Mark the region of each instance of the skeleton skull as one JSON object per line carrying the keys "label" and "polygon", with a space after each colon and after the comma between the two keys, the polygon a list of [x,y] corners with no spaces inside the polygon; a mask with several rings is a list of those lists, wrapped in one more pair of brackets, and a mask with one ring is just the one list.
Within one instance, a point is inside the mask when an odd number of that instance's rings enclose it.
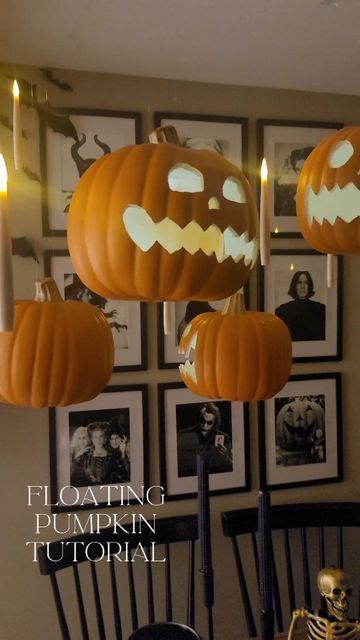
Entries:
{"label": "skeleton skull", "polygon": [[342,621],[347,620],[347,616],[349,609],[349,599],[352,593],[352,590],[349,586],[348,577],[342,569],[332,567],[322,569],[318,574],[317,579],[318,587],[321,595],[325,597],[328,613],[329,615],[334,616],[337,620]]}

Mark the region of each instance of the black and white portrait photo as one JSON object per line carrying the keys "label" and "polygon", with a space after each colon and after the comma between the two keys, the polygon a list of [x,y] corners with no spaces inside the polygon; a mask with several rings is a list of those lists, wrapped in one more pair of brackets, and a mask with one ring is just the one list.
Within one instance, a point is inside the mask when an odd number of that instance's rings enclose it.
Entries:
{"label": "black and white portrait photo", "polygon": [[71,486],[83,486],[121,483],[130,481],[130,447],[129,408],[118,409],[98,410],[69,413],[70,472]]}
{"label": "black and white portrait photo", "polygon": [[260,308],[279,317],[288,327],[292,341],[292,356],[295,361],[314,360],[336,360],[341,358],[342,268],[342,257],[334,257],[334,285],[328,288],[327,277],[327,256],[310,249],[297,249],[292,251],[284,249],[272,249],[271,260],[259,277]]}
{"label": "black and white portrait photo", "polygon": [[299,177],[301,170],[306,159],[313,149],[313,146],[303,146],[300,144],[276,142],[274,151],[275,155],[274,199],[274,216],[296,216],[296,190]]}
{"label": "black and white portrait photo", "polygon": [[233,470],[231,437],[232,431],[230,402],[222,401],[206,402],[176,405],[177,442],[178,458],[178,473],[179,477],[191,476],[196,474],[196,460],[197,452],[201,452],[207,458],[209,473],[221,473]]}
{"label": "black and white portrait photo", "polygon": [[325,396],[323,394],[314,396],[279,397],[275,399],[276,425],[275,433],[276,441],[276,466],[288,466],[321,463],[326,463]]}

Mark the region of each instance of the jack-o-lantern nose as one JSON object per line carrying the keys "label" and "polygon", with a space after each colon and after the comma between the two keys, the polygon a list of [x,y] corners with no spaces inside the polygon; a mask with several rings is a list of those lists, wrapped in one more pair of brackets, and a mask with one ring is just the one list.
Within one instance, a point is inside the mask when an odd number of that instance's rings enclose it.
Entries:
{"label": "jack-o-lantern nose", "polygon": [[220,208],[220,206],[218,198],[214,196],[213,196],[209,198],[208,203],[208,208],[210,209],[214,209],[219,210]]}

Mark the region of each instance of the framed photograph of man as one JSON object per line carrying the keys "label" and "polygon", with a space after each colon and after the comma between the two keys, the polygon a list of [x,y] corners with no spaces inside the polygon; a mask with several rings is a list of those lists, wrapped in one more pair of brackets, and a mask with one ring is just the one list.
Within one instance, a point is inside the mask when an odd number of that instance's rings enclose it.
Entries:
{"label": "framed photograph of man", "polygon": [[114,341],[114,371],[120,371],[143,370],[147,369],[147,356],[146,333],[147,322],[146,311],[146,303],[135,301],[114,300],[102,297],[94,292],[84,285],[76,273],[68,251],[64,250],[44,251],[44,266],[45,274],[54,278],[61,294],[65,300],[78,300],[98,306],[103,312],[111,328]]}
{"label": "framed photograph of man", "polygon": [[293,360],[298,362],[305,361],[322,361],[341,360],[342,356],[342,257],[334,257],[334,280],[332,288],[327,286],[327,256],[310,249],[282,250],[272,250],[269,265],[259,271],[258,288],[260,309],[274,314],[281,318],[288,327],[292,338]]}
{"label": "framed photograph of man", "polygon": [[195,395],[181,383],[158,384],[160,434],[161,484],[164,488],[167,500],[195,497],[197,493],[197,452],[201,451],[205,454],[209,471],[209,487],[212,494],[230,493],[250,490],[248,415],[248,407],[245,403],[206,399]]}
{"label": "framed photograph of man", "polygon": [[242,117],[220,116],[197,114],[193,114],[162,112],[154,112],[154,126],[157,127],[170,125],[174,126],[180,139],[181,144],[185,147],[197,149],[208,149],[216,151],[222,155],[231,162],[244,169],[247,157],[248,135],[248,120]]}
{"label": "framed photograph of man", "polygon": [[[343,126],[339,123],[297,121],[269,120],[262,119],[257,121],[257,149],[259,172],[262,160],[265,156],[268,168],[270,223],[271,234],[275,237],[292,237],[301,236],[296,216],[296,205],[295,201],[297,184],[302,167],[307,157],[318,143],[324,138]],[[260,180],[258,184],[260,194]]]}
{"label": "framed photograph of man", "polygon": [[301,375],[292,375],[283,389],[273,398],[259,404],[259,462],[261,486],[270,490],[343,481],[341,384],[341,373],[325,373],[323,374]]}
{"label": "framed photograph of man", "polygon": [[66,511],[122,504],[124,492],[130,495],[129,503],[136,502],[134,494],[139,496],[148,483],[147,435],[148,431],[148,391],[146,385],[131,385],[127,386],[109,386],[98,396],[90,401],[62,408],[53,408],[49,409],[50,423],[51,499],[53,512]]}

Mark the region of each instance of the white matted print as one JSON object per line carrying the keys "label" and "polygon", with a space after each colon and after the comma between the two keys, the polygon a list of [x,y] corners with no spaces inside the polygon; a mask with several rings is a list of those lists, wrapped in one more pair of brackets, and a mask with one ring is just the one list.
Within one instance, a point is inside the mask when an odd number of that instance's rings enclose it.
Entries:
{"label": "white matted print", "polygon": [[165,489],[167,500],[195,496],[197,492],[197,478],[196,457],[199,450],[205,451],[209,472],[209,484],[210,492],[216,494],[250,490],[249,474],[248,407],[243,403],[203,398],[194,394],[181,383],[159,384],[160,445],[161,463],[161,484]]}
{"label": "white matted print", "polygon": [[56,109],[56,127],[53,126],[54,117],[46,119],[42,118],[40,122],[40,138],[41,174],[43,189],[43,235],[66,235],[67,221],[67,216],[73,191],[79,179],[91,164],[102,155],[139,141],[139,130],[140,114],[133,112],[104,111],[84,109]]}
{"label": "white matted print", "polygon": [[55,250],[57,251],[46,251],[44,255],[45,271],[46,275],[51,275],[55,280],[61,294],[65,300],[70,299],[80,300],[98,306],[103,312],[111,328],[114,341],[114,371],[138,370],[147,368],[146,335],[146,304],[136,301],[125,301],[108,299],[97,294],[84,285],[75,272],[70,256],[67,251]]}
{"label": "white matted print", "polygon": [[341,320],[342,302],[342,257],[334,257],[334,282],[332,287],[328,288],[326,271],[327,259],[325,255],[312,250],[273,250],[271,254],[270,263],[261,271],[259,281],[261,308],[280,317],[287,325],[291,333],[293,357],[294,361],[319,360],[341,360],[342,331]]}
{"label": "white matted print", "polygon": [[265,157],[268,169],[270,228],[274,236],[301,235],[296,216],[296,191],[299,177],[303,164],[310,153],[321,140],[342,127],[340,123],[307,122],[295,121],[267,120],[258,120],[257,126],[258,136],[258,158],[259,168],[263,157]]}
{"label": "white matted print", "polygon": [[342,481],[342,423],[341,400],[341,378],[339,373],[291,376],[282,390],[273,398],[260,404],[259,441],[261,482],[262,486],[272,489]]}
{"label": "white matted print", "polygon": [[231,162],[242,168],[247,149],[247,119],[222,116],[212,116],[188,114],[181,114],[158,112],[154,112],[154,121],[155,127],[173,125],[176,130],[183,146],[198,149],[206,149],[215,150]]}
{"label": "white matted print", "polygon": [[[122,486],[129,487],[137,495],[141,495],[148,482],[147,449],[148,394],[146,385],[110,386],[93,400],[66,407],[50,409],[50,441],[51,493],[53,512],[83,508],[106,507],[110,501],[113,505],[121,503],[123,492]],[[93,495],[97,503],[92,502]]]}

